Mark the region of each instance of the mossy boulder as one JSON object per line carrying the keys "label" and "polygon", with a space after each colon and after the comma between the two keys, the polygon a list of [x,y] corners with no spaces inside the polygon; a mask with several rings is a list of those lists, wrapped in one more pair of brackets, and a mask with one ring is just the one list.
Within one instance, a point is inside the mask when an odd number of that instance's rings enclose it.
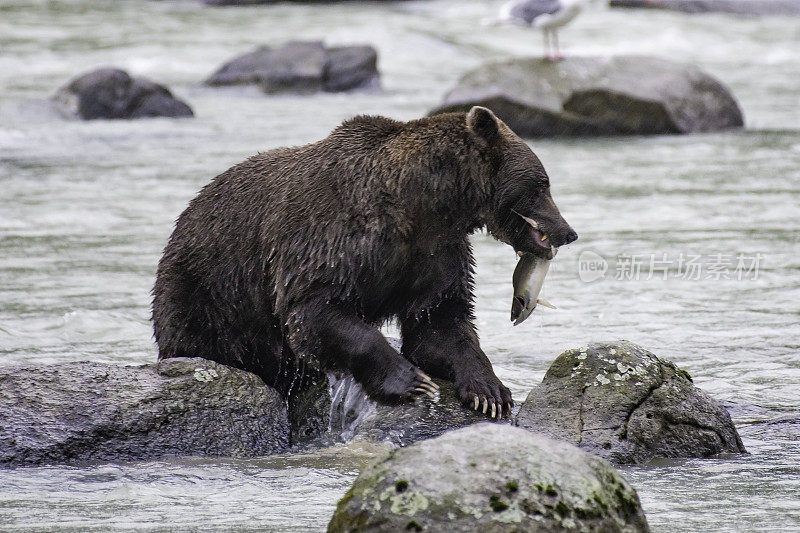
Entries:
{"label": "mossy boulder", "polygon": [[429,114],[453,111],[466,111],[475,105],[489,107],[519,135],[531,137],[628,135],[635,134],[669,134],[703,132],[737,128],[743,126],[743,117],[736,100],[722,83],[694,66],[653,57],[635,56],[615,56],[611,57],[569,57],[560,61],[554,61],[544,58],[522,58],[484,64],[465,74],[445,97],[443,103]]}
{"label": "mossy boulder", "polygon": [[123,366],[89,362],[67,363],[33,367],[8,366],[0,368],[0,465],[8,466],[97,461],[119,461],[153,459],[169,456],[257,456],[285,451],[289,445],[289,429],[285,403],[278,393],[253,374],[198,358],[175,358],[143,366]]}
{"label": "mossy boulder", "polygon": [[146,79],[132,77],[125,71],[114,68],[100,68],[77,77],[58,90],[53,99],[63,115],[84,120],[105,119],[134,119],[159,117],[186,118],[194,116],[188,104],[177,98],[164,86]]}
{"label": "mossy boulder", "polygon": [[644,463],[655,457],[707,457],[726,452],[745,453],[745,449],[728,412],[715,400],[693,385],[690,374],[629,341],[603,343],[594,343],[562,353],[549,368],[541,384],[533,388],[517,415],[516,423],[521,427],[561,439],[618,464]]}
{"label": "mossy boulder", "polygon": [[609,463],[562,442],[506,425],[480,423],[394,451],[363,470],[339,504],[328,527],[328,532],[390,532],[405,531],[500,532],[524,531],[530,532],[572,531],[645,532],[649,529],[636,492]]}

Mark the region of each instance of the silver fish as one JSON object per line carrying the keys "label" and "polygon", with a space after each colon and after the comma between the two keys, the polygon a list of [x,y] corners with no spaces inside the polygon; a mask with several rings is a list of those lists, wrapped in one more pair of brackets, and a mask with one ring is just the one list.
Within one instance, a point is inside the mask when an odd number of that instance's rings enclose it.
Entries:
{"label": "silver fish", "polygon": [[[555,309],[553,305],[539,297],[551,260],[544,259],[529,253],[522,253],[513,274],[512,279],[514,291],[511,310],[511,321],[518,325],[528,318],[538,304]],[[556,253],[555,247],[552,254]]]}

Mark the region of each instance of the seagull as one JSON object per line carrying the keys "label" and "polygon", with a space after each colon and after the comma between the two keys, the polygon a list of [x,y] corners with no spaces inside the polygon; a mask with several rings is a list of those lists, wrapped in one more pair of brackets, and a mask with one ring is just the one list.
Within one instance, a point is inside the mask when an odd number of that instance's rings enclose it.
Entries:
{"label": "seagull", "polygon": [[[550,59],[555,60],[561,59],[558,42],[557,29],[569,23],[579,14],[586,0],[513,0],[501,7],[499,18],[494,21],[495,24],[512,24],[537,27],[543,30],[544,44],[545,53]],[[554,48],[551,54],[551,40]]]}

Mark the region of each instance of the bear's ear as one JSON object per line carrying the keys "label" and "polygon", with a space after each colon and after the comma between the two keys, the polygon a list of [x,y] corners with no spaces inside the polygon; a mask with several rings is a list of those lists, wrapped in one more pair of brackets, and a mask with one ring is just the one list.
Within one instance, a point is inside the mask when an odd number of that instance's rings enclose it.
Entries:
{"label": "bear's ear", "polygon": [[498,120],[492,111],[484,107],[478,106],[473,106],[468,113],[466,121],[468,127],[472,132],[490,142],[496,141],[500,136]]}

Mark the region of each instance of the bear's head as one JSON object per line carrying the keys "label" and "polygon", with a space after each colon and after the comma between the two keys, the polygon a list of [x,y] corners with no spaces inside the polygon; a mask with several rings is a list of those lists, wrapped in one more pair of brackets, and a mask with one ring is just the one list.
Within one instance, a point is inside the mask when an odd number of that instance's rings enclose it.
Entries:
{"label": "bear's head", "polygon": [[523,252],[550,259],[553,254],[553,247],[557,248],[575,241],[578,235],[561,215],[551,196],[549,178],[541,162],[524,141],[487,108],[476,106],[469,111],[466,120],[468,129],[478,138],[480,144],[493,155],[492,159],[496,162],[489,179],[490,205],[484,221],[489,232],[496,238],[510,245],[518,252]]}

